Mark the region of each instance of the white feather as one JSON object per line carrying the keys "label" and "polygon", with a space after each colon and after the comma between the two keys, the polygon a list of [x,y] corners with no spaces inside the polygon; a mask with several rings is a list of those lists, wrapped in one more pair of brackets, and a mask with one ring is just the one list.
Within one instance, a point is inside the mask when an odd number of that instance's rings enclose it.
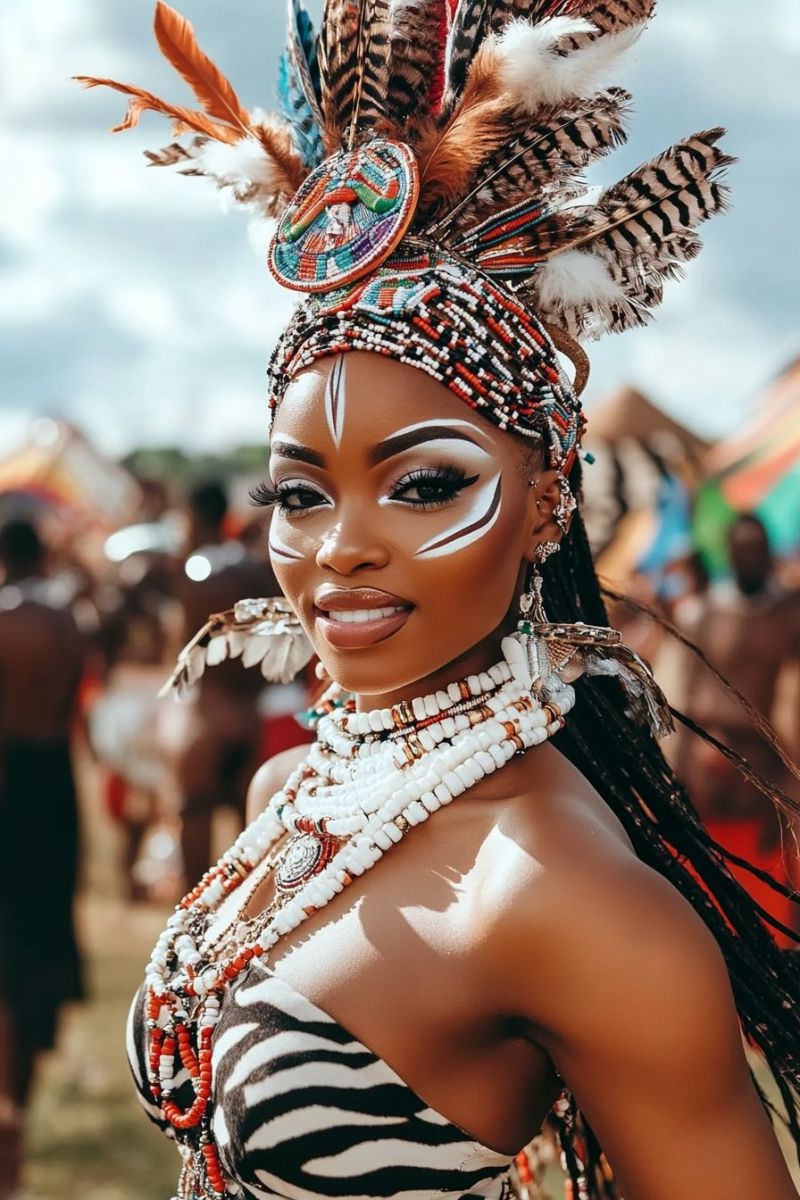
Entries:
{"label": "white feather", "polygon": [[220,186],[231,188],[237,200],[250,201],[259,193],[270,194],[276,190],[282,177],[272,160],[258,141],[253,136],[247,136],[232,145],[213,140],[209,140],[201,145],[193,155],[201,169],[216,180]]}
{"label": "white feather", "polygon": [[556,255],[537,271],[535,281],[538,299],[543,308],[551,308],[563,304],[572,305],[614,303],[625,299],[625,293],[612,277],[605,263],[595,255],[581,250],[569,250]]}
{"label": "white feather", "polygon": [[509,22],[498,39],[499,75],[502,87],[523,109],[532,112],[541,107],[560,104],[572,97],[587,98],[611,81],[610,74],[620,56],[639,38],[645,23],[633,25],[616,33],[596,36],[571,53],[565,44],[569,38],[596,32],[596,27],[584,18],[556,17],[533,26],[521,18]]}

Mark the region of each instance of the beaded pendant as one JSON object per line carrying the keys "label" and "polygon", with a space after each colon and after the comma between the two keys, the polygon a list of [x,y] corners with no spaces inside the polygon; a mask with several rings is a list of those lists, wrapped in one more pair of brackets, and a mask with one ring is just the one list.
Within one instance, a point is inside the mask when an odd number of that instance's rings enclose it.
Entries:
{"label": "beaded pendant", "polygon": [[413,217],[419,193],[418,169],[414,156],[404,143],[380,137],[354,150],[344,150],[323,162],[305,181],[284,212],[270,246],[269,267],[276,279],[288,288],[308,293],[327,291],[359,279],[381,264],[399,244]]}
{"label": "beaded pendant", "polygon": [[275,882],[279,891],[292,891],[301,887],[315,875],[319,874],[335,855],[341,844],[341,840],[326,833],[314,830],[306,832],[292,838],[285,852],[281,857],[275,871]]}

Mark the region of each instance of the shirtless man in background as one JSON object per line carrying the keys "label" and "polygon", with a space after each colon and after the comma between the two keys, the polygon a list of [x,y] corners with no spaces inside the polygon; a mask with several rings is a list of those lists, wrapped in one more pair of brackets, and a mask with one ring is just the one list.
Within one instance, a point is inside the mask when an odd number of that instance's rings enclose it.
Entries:
{"label": "shirtless man in background", "polygon": [[[182,847],[186,879],[193,882],[200,878],[210,864],[212,819],[215,809],[223,804],[234,807],[243,823],[248,784],[260,762],[261,722],[257,702],[266,685],[258,669],[245,670],[239,660],[222,663],[206,673],[190,699],[177,762],[177,771],[182,807]],[[188,496],[187,506],[189,523],[186,565],[177,589],[183,612],[184,641],[188,641],[214,612],[226,611],[242,598],[278,595],[279,589],[265,555],[256,558],[239,540],[225,537],[224,526],[228,508],[227,494],[219,483],[211,482],[196,486]]]}
{"label": "shirtless man in background", "polygon": [[[765,717],[772,719],[777,697],[777,683],[782,668],[797,657],[800,650],[800,592],[787,589],[778,578],[766,530],[756,515],[741,514],[727,532],[731,578],[713,584],[692,606],[682,624],[685,631],[713,663]],[[695,803],[712,832],[726,847],[753,859],[769,870],[796,872],[797,863],[780,864],[781,823],[771,803],[714,749],[681,729],[671,758],[677,770],[686,780]],[[716,737],[736,749],[763,777],[793,793],[798,787],[769,746],[753,728],[740,704],[726,695],[698,660],[689,660],[684,690],[686,713]],[[755,893],[759,884],[748,881],[748,888]]]}
{"label": "shirtless man in background", "polygon": [[[83,663],[84,643],[61,589],[46,576],[44,548],[33,524],[17,518],[0,528],[0,826],[6,851],[0,881],[0,1198],[12,1194],[20,1166],[23,1119],[38,1054],[54,1045],[60,1005],[81,996],[81,969],[72,914],[78,864],[78,816],[70,750],[70,737]],[[30,887],[34,867],[37,886]]]}

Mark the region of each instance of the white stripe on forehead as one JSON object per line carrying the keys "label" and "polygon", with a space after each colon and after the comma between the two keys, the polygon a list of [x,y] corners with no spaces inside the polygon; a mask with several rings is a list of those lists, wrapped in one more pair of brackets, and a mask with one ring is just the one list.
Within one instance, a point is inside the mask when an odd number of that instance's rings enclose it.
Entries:
{"label": "white stripe on forehead", "polygon": [[324,399],[327,424],[334,446],[338,448],[341,442],[343,431],[345,415],[345,355],[340,354],[335,360],[327,380]]}
{"label": "white stripe on forehead", "polygon": [[450,529],[438,534],[422,545],[415,553],[415,557],[438,557],[458,552],[465,548],[489,532],[499,518],[502,503],[501,492],[502,473],[498,472],[476,489],[467,511],[455,525]]}

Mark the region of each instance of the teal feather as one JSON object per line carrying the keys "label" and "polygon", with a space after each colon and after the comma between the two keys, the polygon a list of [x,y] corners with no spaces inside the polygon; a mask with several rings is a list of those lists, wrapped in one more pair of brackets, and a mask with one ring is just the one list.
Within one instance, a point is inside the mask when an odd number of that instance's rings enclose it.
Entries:
{"label": "teal feather", "polygon": [[281,113],[291,127],[294,144],[306,167],[312,170],[324,157],[322,134],[323,120],[319,100],[320,81],[315,32],[309,16],[298,0],[288,0],[288,41],[279,63],[278,98]]}

